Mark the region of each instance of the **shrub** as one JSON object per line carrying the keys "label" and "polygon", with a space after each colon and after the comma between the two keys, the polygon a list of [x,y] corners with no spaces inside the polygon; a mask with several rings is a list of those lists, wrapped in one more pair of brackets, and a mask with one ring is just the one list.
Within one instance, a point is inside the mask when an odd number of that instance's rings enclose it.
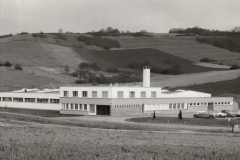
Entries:
{"label": "shrub", "polygon": [[88,37],[80,35],[77,39],[78,41],[82,42],[87,45],[91,45],[99,47],[106,49],[115,48],[120,48],[120,44],[117,40],[113,40],[108,38],[94,37]]}
{"label": "shrub", "polygon": [[107,68],[107,70],[105,71],[112,73],[118,73],[119,72],[118,68],[114,67],[112,68]]}
{"label": "shrub", "polygon": [[42,33],[38,34],[32,34],[33,38],[34,37],[46,38],[46,36]]}
{"label": "shrub", "polygon": [[4,63],[3,66],[10,67],[13,65],[8,61]]}
{"label": "shrub", "polygon": [[239,69],[239,66],[237,65],[232,65],[230,68],[230,70],[234,70]]}
{"label": "shrub", "polygon": [[20,65],[22,64],[17,64],[19,63],[15,64],[14,69],[19,70],[23,70],[22,66]]}
{"label": "shrub", "polygon": [[210,62],[211,60],[210,59],[205,57],[206,58],[200,59],[200,62]]}
{"label": "shrub", "polygon": [[59,35],[53,38],[56,39],[67,40],[68,38],[67,37],[62,35]]}

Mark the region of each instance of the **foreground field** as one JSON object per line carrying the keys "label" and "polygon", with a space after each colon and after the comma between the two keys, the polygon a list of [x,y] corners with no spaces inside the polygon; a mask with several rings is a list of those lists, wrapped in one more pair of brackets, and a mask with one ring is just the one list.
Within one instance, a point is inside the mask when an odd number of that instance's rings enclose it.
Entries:
{"label": "foreground field", "polygon": [[77,127],[71,127],[55,125],[41,125],[33,123],[26,124],[17,122],[7,121],[3,119],[0,119],[0,141],[1,139],[0,148],[0,159],[81,159],[181,159],[223,159],[240,159],[240,155],[238,151],[240,140],[239,138],[232,135],[221,134],[201,134],[195,133],[161,132],[139,131],[129,131],[97,129]]}

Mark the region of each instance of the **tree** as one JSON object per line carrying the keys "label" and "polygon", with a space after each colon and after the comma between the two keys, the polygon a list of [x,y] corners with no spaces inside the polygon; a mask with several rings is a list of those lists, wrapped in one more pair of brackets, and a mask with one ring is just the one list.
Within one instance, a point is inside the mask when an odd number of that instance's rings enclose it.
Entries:
{"label": "tree", "polygon": [[63,32],[62,28],[61,30],[60,28],[58,31],[59,34],[62,34]]}
{"label": "tree", "polygon": [[111,33],[115,30],[111,27],[108,27],[106,30],[107,33]]}
{"label": "tree", "polygon": [[147,31],[146,30],[142,30],[139,32],[143,33],[147,33]]}
{"label": "tree", "polygon": [[240,32],[240,27],[235,27],[231,30],[234,32]]}
{"label": "tree", "polygon": [[182,120],[182,113],[180,109],[178,116],[179,119]]}
{"label": "tree", "polygon": [[99,31],[97,32],[101,33],[105,33],[105,29],[103,28]]}
{"label": "tree", "polygon": [[70,70],[68,65],[65,65],[64,70],[67,75],[69,71]]}

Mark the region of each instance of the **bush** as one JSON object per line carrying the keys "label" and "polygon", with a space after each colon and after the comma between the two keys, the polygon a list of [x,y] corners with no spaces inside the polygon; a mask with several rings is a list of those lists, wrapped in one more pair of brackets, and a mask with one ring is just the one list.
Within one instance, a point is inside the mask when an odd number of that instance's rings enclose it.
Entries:
{"label": "bush", "polygon": [[15,64],[14,69],[19,70],[23,70],[22,66],[20,65],[22,64],[17,64],[19,63]]}
{"label": "bush", "polygon": [[38,34],[32,34],[33,38],[34,37],[46,38],[46,36],[42,33]]}
{"label": "bush", "polygon": [[118,41],[107,38],[95,37],[88,37],[80,35],[77,39],[78,41],[82,42],[87,45],[91,45],[99,47],[106,49],[116,48],[120,48],[120,43]]}
{"label": "bush", "polygon": [[210,62],[211,60],[210,59],[205,57],[206,58],[200,59],[200,62]]}
{"label": "bush", "polygon": [[114,67],[112,68],[107,68],[106,71],[112,73],[119,73],[119,72],[118,68]]}
{"label": "bush", "polygon": [[62,35],[59,35],[53,38],[56,39],[67,40],[68,38],[67,37]]}
{"label": "bush", "polygon": [[239,66],[237,65],[232,65],[230,68],[230,70],[234,70],[239,69]]}
{"label": "bush", "polygon": [[13,65],[8,61],[6,62],[1,66],[11,67]]}

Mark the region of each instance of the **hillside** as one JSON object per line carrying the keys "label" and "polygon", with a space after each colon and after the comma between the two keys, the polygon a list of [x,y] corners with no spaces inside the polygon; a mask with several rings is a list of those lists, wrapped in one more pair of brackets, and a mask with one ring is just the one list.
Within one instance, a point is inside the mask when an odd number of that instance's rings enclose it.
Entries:
{"label": "hillside", "polygon": [[[16,71],[12,68],[5,68],[1,67],[0,72],[1,76],[0,85],[0,91],[28,87],[36,87],[40,88],[45,87],[53,87],[55,86],[73,84],[77,78],[65,74],[64,67],[68,64],[71,74],[81,62],[97,63],[102,68],[114,67],[127,68],[128,64],[134,62],[141,62],[148,60],[151,65],[157,66],[162,68],[169,67],[174,63],[178,63],[180,66],[183,73],[190,73],[199,74],[199,72],[207,72],[200,74],[207,75],[211,74],[210,78],[206,78],[199,83],[212,82],[213,78],[216,81],[224,80],[235,77],[234,73],[226,71],[223,75],[228,75],[217,79],[211,77],[221,74],[221,73],[217,71],[209,73],[207,71],[217,70],[209,68],[197,66],[192,64],[194,58],[197,62],[201,56],[212,53],[213,59],[224,57],[228,57],[232,58],[239,55],[223,50],[219,50],[212,46],[196,42],[194,37],[177,37],[173,34],[155,34],[154,37],[131,37],[127,36],[123,37],[110,37],[119,41],[122,48],[115,50],[105,50],[95,46],[87,45],[81,42],[77,41],[77,37],[82,34],[62,34],[63,38],[56,34],[46,33],[35,36],[28,34],[17,35],[0,39],[0,62],[4,62],[9,61],[13,64],[20,63],[23,67],[23,71]],[[155,85],[161,86],[163,83],[158,81],[163,77],[168,77],[167,81],[175,84],[176,82],[181,81],[181,77],[187,77],[187,75],[174,76],[170,76],[155,74],[152,80]],[[188,81],[185,85],[193,84],[194,80]],[[168,83],[164,86],[170,86]],[[196,82],[201,78],[197,78]]]}
{"label": "hillside", "polygon": [[215,69],[193,65],[191,61],[174,56],[157,50],[156,49],[146,48],[138,49],[116,50],[83,50],[78,48],[74,48],[74,49],[79,55],[85,59],[90,62],[95,63],[102,68],[110,68],[115,67],[124,68],[128,68],[128,65],[135,62],[136,63],[141,63],[147,60],[148,61],[150,62],[150,66],[154,66],[161,67],[162,69],[171,67],[171,65],[175,64],[179,64],[182,72],[185,73],[192,73],[205,72],[214,70]]}
{"label": "hillside", "polygon": [[207,44],[202,43],[195,41],[196,37],[194,36],[175,36],[175,34],[154,34],[154,37],[108,37],[113,39],[118,40],[123,48],[131,49],[132,48],[153,48],[163,52],[167,53],[195,62],[199,62],[199,60],[205,57],[207,57],[211,59],[222,59],[229,58],[240,57],[240,53],[236,53]]}

